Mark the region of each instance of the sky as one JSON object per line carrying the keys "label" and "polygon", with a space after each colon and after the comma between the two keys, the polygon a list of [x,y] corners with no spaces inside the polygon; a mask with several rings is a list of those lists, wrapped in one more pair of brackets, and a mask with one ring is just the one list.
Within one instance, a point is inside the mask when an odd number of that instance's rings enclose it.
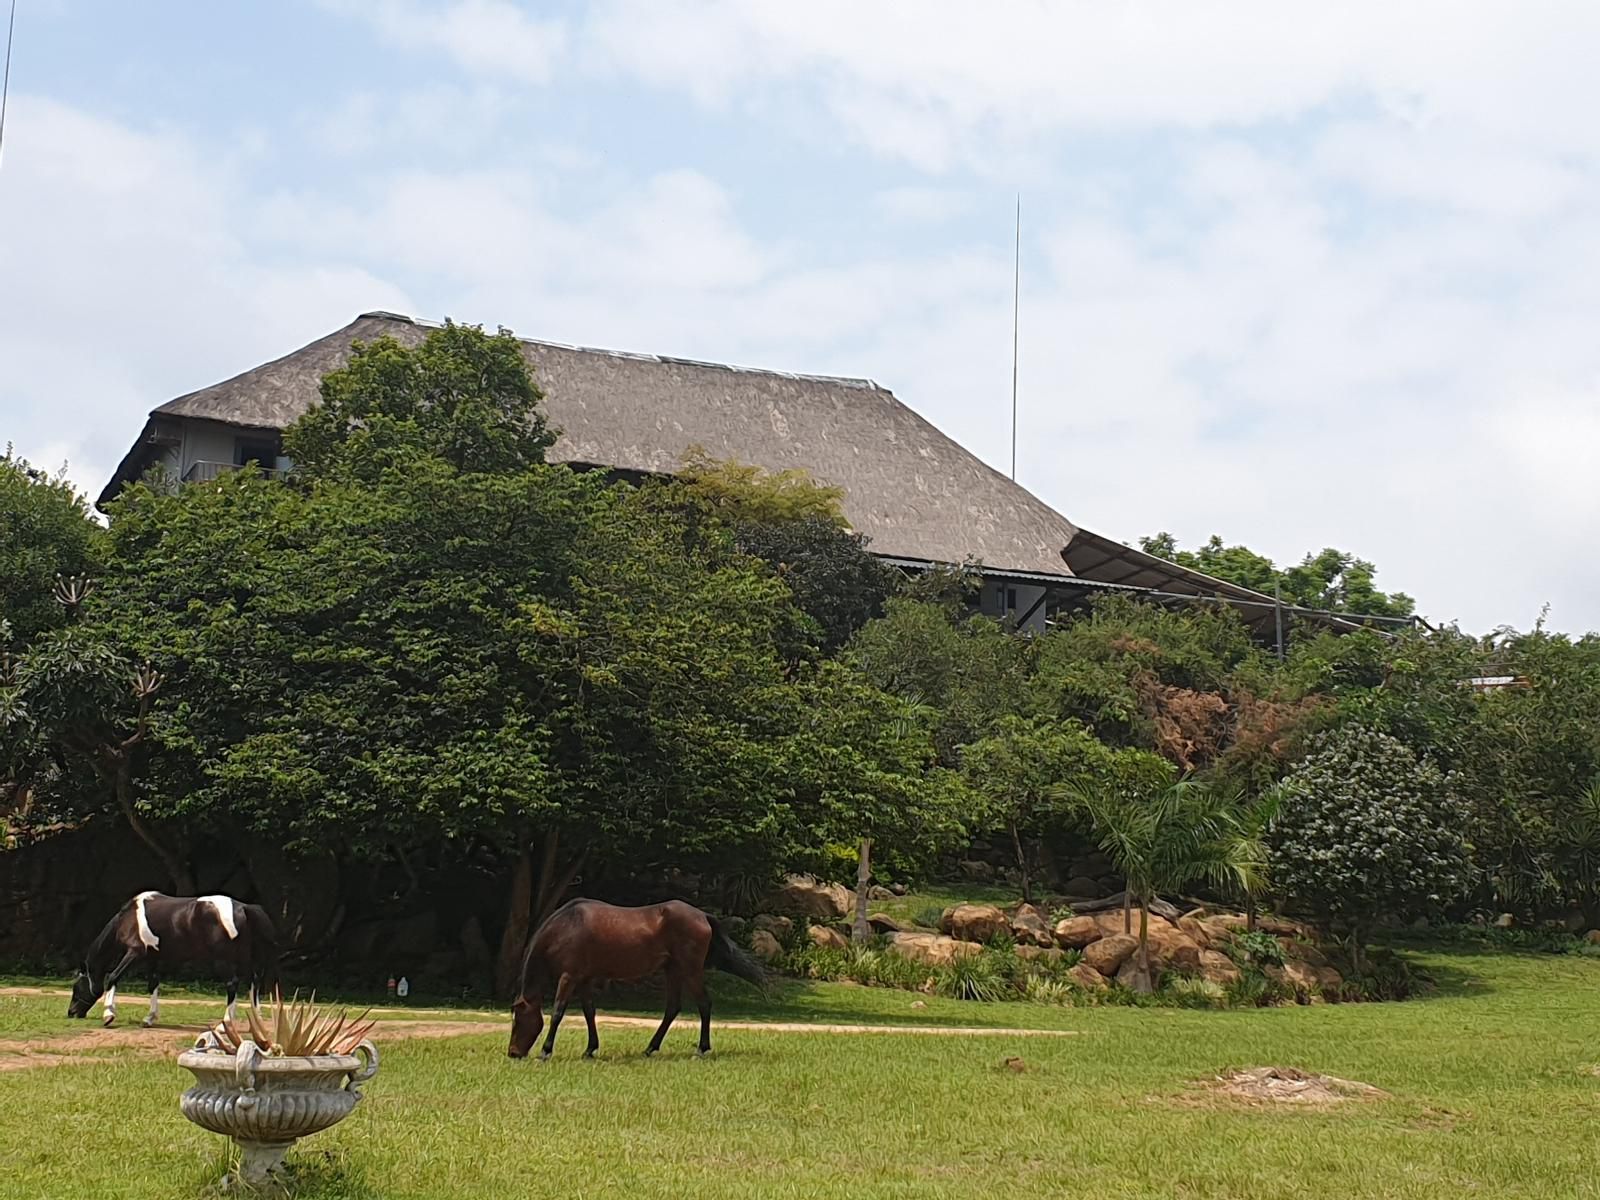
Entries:
{"label": "sky", "polygon": [[373,308],[508,327],[527,337],[794,371],[869,376],[999,470],[1009,470],[1014,209],[1021,194],[1018,480],[1078,524],[1124,541],[1165,529],[1189,545],[1216,534],[1287,562],[1330,544],[1377,562],[1379,586],[1412,593],[1424,615],[1482,633],[1499,626],[1600,629],[1600,203],[1600,6],[1587,0],[1402,1],[1006,0],[614,0],[540,4],[490,0],[284,0],[249,6],[175,0],[18,0],[10,101],[0,159],[0,441],[96,494],[154,406],[288,352]]}

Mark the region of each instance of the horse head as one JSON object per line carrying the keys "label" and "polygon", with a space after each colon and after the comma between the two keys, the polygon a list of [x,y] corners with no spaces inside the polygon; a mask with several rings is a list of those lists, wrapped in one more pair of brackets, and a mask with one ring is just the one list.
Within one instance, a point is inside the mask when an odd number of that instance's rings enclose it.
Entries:
{"label": "horse head", "polygon": [[85,964],[78,971],[73,981],[71,997],[67,1013],[68,1018],[77,1019],[86,1017],[89,1011],[101,993],[96,988]]}
{"label": "horse head", "polygon": [[536,1042],[543,1027],[541,996],[536,992],[531,1000],[526,996],[519,998],[513,1006],[513,1024],[507,1052],[509,1057],[519,1059],[526,1057]]}

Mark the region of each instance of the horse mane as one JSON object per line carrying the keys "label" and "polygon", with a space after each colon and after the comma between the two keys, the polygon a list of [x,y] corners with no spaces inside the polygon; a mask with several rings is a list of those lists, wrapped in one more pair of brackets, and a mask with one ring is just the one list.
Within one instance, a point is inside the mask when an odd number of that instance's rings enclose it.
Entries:
{"label": "horse mane", "polygon": [[[128,909],[131,902],[126,903],[110,918],[91,942],[85,953],[83,965],[92,982],[96,975],[95,965],[105,957],[108,946],[115,944],[117,927]],[[106,965],[97,973],[102,976],[110,966]]]}
{"label": "horse mane", "polygon": [[586,901],[584,897],[574,897],[561,905],[544,918],[529,937],[523,958],[520,983],[522,994],[526,995],[535,969],[535,949],[540,935],[558,920],[565,917],[578,905]]}

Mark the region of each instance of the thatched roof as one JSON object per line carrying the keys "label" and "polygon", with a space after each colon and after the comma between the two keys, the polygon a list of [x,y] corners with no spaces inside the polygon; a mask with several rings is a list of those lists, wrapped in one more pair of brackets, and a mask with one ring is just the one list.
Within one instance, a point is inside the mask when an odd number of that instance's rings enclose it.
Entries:
{"label": "thatched roof", "polygon": [[[974,559],[988,566],[1069,576],[1062,552],[1078,530],[1066,518],[955,443],[880,386],[866,379],[798,375],[523,340],[524,353],[543,392],[548,419],[562,434],[550,453],[552,460],[652,473],[672,473],[689,447],[774,470],[802,467],[820,481],[845,488],[845,515],[878,554],[945,564]],[[423,341],[430,325],[390,313],[367,313],[337,332],[233,378],[172,400],[151,412],[152,423],[167,417],[202,419],[247,428],[282,429],[318,400],[321,376],[347,362],[353,343],[387,335],[408,346]],[[102,496],[102,501],[143,468],[136,445]]]}

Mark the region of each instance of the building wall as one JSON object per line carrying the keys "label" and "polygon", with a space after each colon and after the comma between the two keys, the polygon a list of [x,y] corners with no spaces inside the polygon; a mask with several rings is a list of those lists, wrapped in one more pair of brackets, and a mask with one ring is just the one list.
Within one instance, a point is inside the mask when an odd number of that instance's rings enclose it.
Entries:
{"label": "building wall", "polygon": [[1039,602],[1045,591],[1044,586],[997,579],[985,579],[980,596],[980,611],[985,615],[1014,621],[1033,610],[1018,628],[1031,633],[1044,633],[1046,626],[1045,605]]}
{"label": "building wall", "polygon": [[[183,423],[183,439],[176,473],[180,479],[197,463],[234,464],[240,444],[246,442],[278,442],[277,434],[247,430],[215,422],[188,420]],[[289,461],[279,455],[271,462],[262,464],[267,466],[286,467]]]}

